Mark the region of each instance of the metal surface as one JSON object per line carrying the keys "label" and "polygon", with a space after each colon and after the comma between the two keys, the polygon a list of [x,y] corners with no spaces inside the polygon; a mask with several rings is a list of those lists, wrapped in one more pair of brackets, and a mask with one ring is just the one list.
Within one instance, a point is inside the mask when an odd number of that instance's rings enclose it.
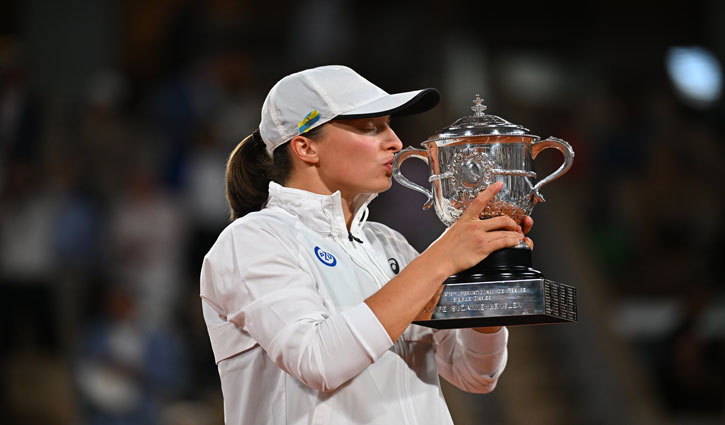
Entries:
{"label": "metal surface", "polygon": [[[537,202],[544,200],[539,189],[567,172],[573,163],[574,151],[567,142],[553,137],[542,140],[525,128],[493,115],[487,115],[481,99],[476,95],[472,116],[461,118],[423,142],[424,149],[408,148],[396,153],[393,163],[393,176],[401,185],[426,195],[425,210],[433,206],[439,219],[447,226],[453,225],[477,195],[491,184],[500,181],[504,183],[503,188],[479,215],[483,219],[507,214],[521,225],[525,215],[530,215]],[[495,251],[477,265],[448,278],[414,323],[435,328],[450,328],[571,322],[577,320],[576,291],[574,287],[544,279],[539,271],[532,268],[529,247],[523,243],[514,248]],[[534,160],[544,149],[557,149],[563,154],[564,162],[557,170],[537,182],[534,170]],[[409,158],[415,158],[425,162],[430,168],[430,190],[407,179],[400,171],[401,164]]]}
{"label": "metal surface", "polygon": [[498,135],[523,136],[533,138],[539,138],[537,136],[529,134],[529,130],[521,125],[514,124],[498,116],[484,113],[488,106],[483,105],[483,100],[477,95],[473,101],[474,106],[470,108],[474,111],[473,115],[464,117],[459,119],[450,125],[430,137],[426,142],[431,141],[435,141],[439,147],[461,138]]}
{"label": "metal surface", "polygon": [[575,322],[577,318],[576,288],[542,278],[535,279],[511,280],[466,283],[444,284],[439,292],[437,300],[422,311],[414,323],[425,326],[442,329],[472,327]]}
{"label": "metal surface", "polygon": [[[396,154],[393,164],[393,176],[401,185],[427,195],[424,210],[433,206],[439,219],[447,226],[451,226],[460,216],[477,194],[493,183],[500,181],[504,182],[504,186],[483,214],[482,219],[506,214],[520,223],[525,215],[530,215],[537,202],[545,200],[538,189],[567,172],[573,163],[574,151],[567,142],[553,137],[543,140],[534,135],[530,135],[524,127],[510,123],[496,116],[483,114],[484,107],[477,96],[473,116],[462,118],[422,143],[425,149],[406,148]],[[564,163],[555,171],[535,184],[534,160],[541,151],[551,148],[559,150],[564,155]],[[400,169],[402,163],[409,158],[416,158],[427,163],[431,173],[429,180],[431,191],[405,178]]]}

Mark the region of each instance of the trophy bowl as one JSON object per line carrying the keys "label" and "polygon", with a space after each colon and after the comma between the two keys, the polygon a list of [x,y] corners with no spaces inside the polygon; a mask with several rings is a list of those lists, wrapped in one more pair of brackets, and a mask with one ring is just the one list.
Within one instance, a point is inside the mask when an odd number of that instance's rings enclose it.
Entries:
{"label": "trophy bowl", "polygon": [[[544,201],[540,188],[563,175],[570,169],[574,158],[573,148],[563,140],[552,137],[543,140],[522,126],[511,123],[497,116],[483,113],[487,109],[477,94],[472,109],[474,114],[460,119],[435,134],[421,144],[426,149],[407,148],[397,153],[393,162],[393,177],[403,186],[427,195],[423,209],[433,206],[438,218],[448,227],[454,224],[477,194],[492,184],[501,180],[505,185],[480,215],[481,220],[506,214],[520,224],[538,202]],[[574,287],[545,279],[531,264],[531,249],[523,242],[517,246],[495,251],[477,265],[448,278],[431,302],[420,314],[415,323],[437,328],[469,327],[522,324],[538,324],[576,321],[576,292]],[[562,153],[565,161],[557,170],[537,182],[534,170],[534,160],[544,149],[556,149]],[[429,190],[407,179],[400,170],[401,163],[410,158],[416,158],[425,162],[430,167]]]}

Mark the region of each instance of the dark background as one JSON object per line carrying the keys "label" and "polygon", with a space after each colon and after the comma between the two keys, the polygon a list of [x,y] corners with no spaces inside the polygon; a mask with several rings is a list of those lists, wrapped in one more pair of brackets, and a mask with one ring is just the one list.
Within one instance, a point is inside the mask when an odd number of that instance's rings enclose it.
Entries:
{"label": "dark background", "polygon": [[[443,93],[440,106],[422,115],[397,119],[392,123],[405,145],[416,146],[437,130],[468,114],[474,94],[481,93],[491,113],[526,127],[541,137],[556,136],[570,141],[577,155],[571,172],[542,190],[547,201],[534,209],[535,264],[548,277],[578,288],[580,322],[576,324],[511,328],[508,366],[496,392],[474,396],[443,385],[456,424],[720,424],[725,422],[725,290],[723,286],[723,101],[697,104],[678,94],[665,69],[665,57],[672,46],[700,46],[710,50],[721,64],[725,55],[725,3],[713,0],[671,2],[595,1],[560,6],[552,2],[368,1],[94,0],[0,2],[0,416],[6,424],[222,424],[221,392],[200,309],[197,280],[203,256],[227,222],[223,183],[225,158],[235,145],[258,125],[260,105],[272,84],[288,73],[323,64],[346,64],[391,93],[435,86]],[[396,184],[371,205],[371,217],[401,231],[421,251],[444,229],[433,212],[420,210],[425,197]],[[559,153],[546,151],[536,161],[541,177],[560,165]],[[410,178],[424,184],[428,171],[421,162],[402,168]]]}

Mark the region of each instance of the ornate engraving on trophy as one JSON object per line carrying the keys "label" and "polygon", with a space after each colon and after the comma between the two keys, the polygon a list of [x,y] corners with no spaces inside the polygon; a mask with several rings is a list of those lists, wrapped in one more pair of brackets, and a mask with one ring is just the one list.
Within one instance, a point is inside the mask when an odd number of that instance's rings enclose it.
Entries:
{"label": "ornate engraving on trophy", "polygon": [[576,305],[576,296],[574,288],[549,281],[546,281],[544,291],[546,302],[546,313],[565,318],[569,320],[576,320],[576,310],[571,307]]}
{"label": "ornate engraving on trophy", "polygon": [[450,313],[473,312],[477,311],[479,312],[488,311],[519,310],[523,308],[523,304],[519,302],[495,302],[491,303],[468,304],[436,306],[434,313]]}
{"label": "ornate engraving on trophy", "polygon": [[[438,218],[447,226],[452,226],[479,193],[495,182],[503,182],[504,186],[480,214],[481,220],[506,215],[521,225],[525,216],[530,215],[535,205],[544,199],[538,190],[568,171],[573,163],[574,153],[568,142],[552,137],[542,140],[522,126],[511,123],[497,116],[486,114],[486,106],[477,94],[472,108],[474,115],[461,118],[423,142],[424,149],[406,148],[396,154],[393,163],[393,177],[402,185],[426,195],[425,209],[433,206]],[[495,251],[475,266],[449,277],[416,319],[416,323],[438,328],[482,326],[505,324],[550,323],[576,320],[576,293],[573,287],[544,279],[542,273],[531,267],[531,250],[523,243],[518,246]],[[430,168],[429,190],[408,180],[400,171],[400,164],[412,156],[427,163]],[[535,157],[544,149],[557,149],[564,156],[564,162],[556,171],[537,181],[537,175],[533,170]]]}
{"label": "ornate engraving on trophy", "polygon": [[521,208],[518,208],[506,202],[494,200],[484,209],[480,215],[480,219],[485,219],[506,215],[512,218],[517,224],[522,225],[523,219],[527,214],[525,210]]}
{"label": "ornate engraving on trophy", "polygon": [[483,105],[483,99],[481,99],[479,94],[476,94],[474,100],[473,99],[474,106],[470,109],[474,111],[474,116],[475,116],[479,117],[484,116],[484,112],[487,108],[487,106]]}
{"label": "ornate engraving on trophy", "polygon": [[456,153],[453,158],[452,168],[455,170],[451,178],[452,184],[456,185],[458,192],[468,195],[469,198],[473,198],[484,188],[491,184],[495,164],[482,149],[468,148]]}

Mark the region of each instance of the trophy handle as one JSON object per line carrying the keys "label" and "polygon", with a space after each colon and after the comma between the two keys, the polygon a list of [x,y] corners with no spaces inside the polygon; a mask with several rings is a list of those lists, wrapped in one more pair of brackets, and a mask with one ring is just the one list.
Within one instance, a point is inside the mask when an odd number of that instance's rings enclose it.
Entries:
{"label": "trophy handle", "polygon": [[533,187],[534,202],[545,201],[543,197],[539,192],[540,188],[563,175],[571,168],[574,158],[574,152],[570,144],[563,140],[555,137],[549,137],[549,138],[532,143],[532,158],[535,159],[540,152],[546,149],[553,148],[559,150],[564,157],[564,163],[555,171],[535,184]]}
{"label": "trophy handle", "polygon": [[427,164],[429,164],[427,154],[425,150],[408,147],[395,154],[393,161],[393,177],[403,186],[422,193],[428,197],[422,209],[428,209],[432,206],[433,198],[432,192],[406,178],[400,170],[400,165],[406,160],[412,157],[422,160]]}

